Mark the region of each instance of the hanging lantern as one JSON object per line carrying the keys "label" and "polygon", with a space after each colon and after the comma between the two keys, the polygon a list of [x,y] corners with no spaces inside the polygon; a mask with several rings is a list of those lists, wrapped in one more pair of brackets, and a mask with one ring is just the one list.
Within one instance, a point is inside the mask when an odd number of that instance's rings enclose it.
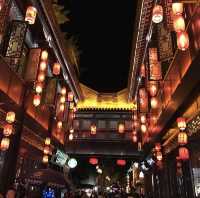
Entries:
{"label": "hanging lantern", "polygon": [[137,131],[135,129],[132,133],[133,135],[137,135]]}
{"label": "hanging lantern", "polygon": [[177,43],[178,49],[182,50],[183,51],[187,50],[189,47],[189,37],[187,33],[188,32],[183,31],[185,32],[178,32],[177,35]]}
{"label": "hanging lantern", "polygon": [[69,135],[69,139],[71,142],[74,138],[73,134],[71,132]]}
{"label": "hanging lantern", "polygon": [[177,118],[177,125],[180,130],[185,130],[186,126],[186,121],[184,117],[181,117]]}
{"label": "hanging lantern", "polygon": [[70,102],[70,109],[71,111],[74,107],[74,102]]}
{"label": "hanging lantern", "polygon": [[172,2],[172,11],[173,15],[181,15],[183,12],[183,3],[178,2],[174,2],[173,4]]}
{"label": "hanging lantern", "polygon": [[90,158],[89,161],[89,163],[93,165],[97,165],[98,163],[98,159],[96,158]]}
{"label": "hanging lantern", "polygon": [[74,106],[73,111],[74,113],[77,112],[77,108],[78,107]]}
{"label": "hanging lantern", "polygon": [[134,128],[137,129],[138,129],[140,124],[139,123],[138,121],[134,121],[133,124]]}
{"label": "hanging lantern", "polygon": [[179,159],[182,160],[188,160],[189,158],[189,152],[187,148],[185,147],[180,147],[179,150]]}
{"label": "hanging lantern", "polygon": [[158,101],[157,97],[152,97],[150,101],[151,107],[152,109],[156,109],[158,106]]}
{"label": "hanging lantern", "polygon": [[4,6],[5,2],[5,0],[0,0],[0,12]]}
{"label": "hanging lantern", "polygon": [[60,99],[60,103],[65,103],[66,99],[65,96],[61,96]]}
{"label": "hanging lantern", "polygon": [[155,146],[155,151],[158,152],[161,150],[161,144],[160,143],[156,143]]}
{"label": "hanging lantern", "polygon": [[11,124],[6,124],[3,129],[3,132],[4,136],[10,136],[13,132],[13,125]]}
{"label": "hanging lantern", "polygon": [[6,121],[9,123],[13,123],[15,120],[15,112],[9,111],[11,112],[7,112],[6,117]]}
{"label": "hanging lantern", "polygon": [[163,18],[163,10],[162,6],[157,4],[158,5],[155,5],[153,9],[152,20],[154,23],[158,23],[162,22]]}
{"label": "hanging lantern", "polygon": [[39,67],[40,71],[45,71],[47,67],[47,65],[46,61],[42,61],[41,60],[40,65]]}
{"label": "hanging lantern", "polygon": [[48,58],[48,52],[45,50],[43,50],[41,54],[41,60],[46,61]]}
{"label": "hanging lantern", "polygon": [[44,148],[43,153],[44,151],[44,154],[48,155],[50,152],[50,147],[46,145]]}
{"label": "hanging lantern", "polygon": [[26,21],[31,25],[33,25],[35,22],[37,13],[37,9],[35,7],[31,6],[29,6],[26,11],[25,20]]}
{"label": "hanging lantern", "polygon": [[158,91],[158,86],[156,81],[150,81],[149,84],[149,92],[151,97],[157,96],[156,95]]}
{"label": "hanging lantern", "polygon": [[37,82],[35,86],[35,90],[37,94],[43,93],[42,92],[43,88],[43,84],[41,82]]}
{"label": "hanging lantern", "polygon": [[138,120],[138,116],[135,114],[134,113],[133,120],[136,121]]}
{"label": "hanging lantern", "polygon": [[135,144],[137,141],[137,135],[133,135],[132,139]]}
{"label": "hanging lantern", "polygon": [[174,31],[176,32],[180,32],[185,31],[185,21],[182,15],[176,15],[175,17],[174,15],[173,23]]}
{"label": "hanging lantern", "polygon": [[126,160],[120,159],[118,159],[116,163],[117,163],[117,165],[121,166],[125,166],[126,164]]}
{"label": "hanging lantern", "polygon": [[1,149],[2,151],[6,151],[9,147],[10,143],[10,139],[5,137],[3,139],[2,137],[1,144]]}
{"label": "hanging lantern", "polygon": [[41,100],[41,96],[39,95],[34,95],[33,101],[33,105],[36,107],[40,105]]}
{"label": "hanging lantern", "polygon": [[141,129],[142,133],[146,133],[147,131],[147,126],[145,124],[141,124]]}
{"label": "hanging lantern", "polygon": [[72,133],[74,133],[74,128],[70,128],[69,132]]}
{"label": "hanging lantern", "polygon": [[45,140],[45,145],[50,145],[51,144],[51,140],[48,136]]}
{"label": "hanging lantern", "polygon": [[96,125],[94,124],[92,124],[90,128],[91,128],[91,134],[94,135],[96,134]]}
{"label": "hanging lantern", "polygon": [[143,78],[145,78],[146,74],[145,64],[142,64],[140,68],[140,76]]}
{"label": "hanging lantern", "polygon": [[57,124],[57,129],[62,129],[62,121],[58,121]]}
{"label": "hanging lantern", "polygon": [[119,123],[118,126],[118,132],[122,134],[123,132],[124,134],[125,128],[124,123]]}
{"label": "hanging lantern", "polygon": [[64,111],[65,107],[65,105],[64,104],[60,104],[59,107],[59,111],[62,112]]}
{"label": "hanging lantern", "polygon": [[144,177],[144,173],[141,171],[140,170],[139,177],[141,179],[145,178]]}
{"label": "hanging lantern", "polygon": [[60,73],[60,69],[61,67],[59,63],[54,63],[53,68],[53,74],[55,75],[59,75]]}
{"label": "hanging lantern", "polygon": [[146,122],[146,115],[141,115],[140,118],[141,123],[145,124]]}
{"label": "hanging lantern", "polygon": [[39,82],[43,82],[45,79],[45,73],[43,72],[39,72],[37,80]]}
{"label": "hanging lantern", "polygon": [[73,101],[73,97],[74,97],[72,92],[68,92],[68,102],[72,102]]}
{"label": "hanging lantern", "polygon": [[61,92],[62,95],[66,95],[67,90],[66,89],[65,87],[62,87]]}
{"label": "hanging lantern", "polygon": [[163,157],[162,158],[162,154],[159,150],[159,152],[157,152],[156,157],[158,161],[161,161]]}
{"label": "hanging lantern", "polygon": [[48,160],[48,155],[44,155],[42,160],[43,162],[43,163],[47,164],[49,159]]}
{"label": "hanging lantern", "polygon": [[188,137],[186,133],[184,132],[179,132],[178,137],[178,144],[180,145],[184,145],[188,143]]}

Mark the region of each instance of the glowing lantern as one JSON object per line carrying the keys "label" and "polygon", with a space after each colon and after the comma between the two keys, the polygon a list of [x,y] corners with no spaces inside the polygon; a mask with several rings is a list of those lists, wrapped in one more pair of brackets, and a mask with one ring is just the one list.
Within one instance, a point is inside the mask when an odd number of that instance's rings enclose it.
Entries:
{"label": "glowing lantern", "polygon": [[125,129],[124,123],[119,123],[118,126],[118,132],[120,133],[124,133]]}
{"label": "glowing lantern", "polygon": [[156,95],[158,91],[158,86],[156,82],[157,81],[151,81],[149,87],[149,92],[151,97],[157,96]]}
{"label": "glowing lantern", "polygon": [[163,157],[162,158],[162,153],[161,152],[157,152],[156,157],[158,161],[161,161]]}
{"label": "glowing lantern", "polygon": [[141,124],[141,129],[142,133],[146,133],[147,131],[147,126],[145,124]]}
{"label": "glowing lantern", "polygon": [[48,58],[48,52],[45,50],[43,50],[41,54],[41,60],[46,61]]}
{"label": "glowing lantern", "polygon": [[43,72],[39,72],[37,80],[39,82],[43,82],[45,79],[45,73]]}
{"label": "glowing lantern", "polygon": [[57,124],[57,128],[60,129],[62,128],[62,121],[58,121]]}
{"label": "glowing lantern", "polygon": [[155,151],[157,152],[161,150],[161,146],[160,143],[156,143],[155,146]]}
{"label": "glowing lantern", "polygon": [[181,15],[183,12],[183,3],[177,2],[173,3],[172,4],[172,9],[173,15]]}
{"label": "glowing lantern", "polygon": [[13,132],[13,125],[11,124],[6,124],[3,129],[3,132],[4,136],[10,136]]}
{"label": "glowing lantern", "polygon": [[138,121],[134,121],[133,124],[133,126],[137,129],[138,129],[140,124],[139,123]]}
{"label": "glowing lantern", "polygon": [[69,135],[69,139],[71,142],[74,138],[74,137],[72,133],[70,134]]}
{"label": "glowing lantern", "polygon": [[62,95],[66,95],[67,90],[66,89],[65,87],[62,87],[61,92]]}
{"label": "glowing lantern", "polygon": [[47,63],[45,61],[41,61],[40,64],[40,68],[39,66],[40,71],[45,71],[47,67]]}
{"label": "glowing lantern", "polygon": [[65,96],[61,96],[60,99],[60,103],[65,103],[66,99]]}
{"label": "glowing lantern", "polygon": [[73,110],[75,113],[77,111],[77,107],[74,107]]}
{"label": "glowing lantern", "polygon": [[97,129],[96,125],[94,124],[92,124],[90,128],[90,132],[92,135],[96,135]]}
{"label": "glowing lantern", "polygon": [[43,88],[43,84],[41,82],[37,82],[39,83],[36,83],[35,88],[36,93],[38,94],[42,93]]}
{"label": "glowing lantern", "polygon": [[158,107],[158,101],[157,97],[152,97],[150,101],[150,102],[152,109],[154,109]]}
{"label": "glowing lantern", "polygon": [[185,147],[180,147],[179,150],[179,159],[182,160],[188,160],[189,158],[189,152],[187,148]]}
{"label": "glowing lantern", "polygon": [[74,133],[74,128],[70,128],[69,132],[72,133]]}
{"label": "glowing lantern", "polygon": [[179,145],[184,145],[188,143],[188,137],[186,133],[184,132],[179,132],[178,137],[178,141]]}
{"label": "glowing lantern", "polygon": [[178,118],[177,119],[177,125],[180,130],[185,130],[186,126],[186,122],[185,118],[181,117],[180,117]]}
{"label": "glowing lantern", "polygon": [[187,50],[189,47],[189,37],[187,33],[188,32],[183,31],[185,32],[178,32],[177,35],[177,43],[178,49],[182,50],[183,51]]}
{"label": "glowing lantern", "polygon": [[153,9],[152,20],[154,23],[158,23],[162,22],[163,18],[163,9],[161,5],[155,5]]}
{"label": "glowing lantern", "polygon": [[93,165],[97,165],[98,163],[98,159],[96,158],[90,158],[89,161],[89,163]]}
{"label": "glowing lantern", "polygon": [[132,133],[133,135],[137,135],[137,131],[134,130]]}
{"label": "glowing lantern", "polygon": [[59,111],[62,112],[64,111],[65,107],[65,105],[64,104],[60,104],[59,107]]}
{"label": "glowing lantern", "polygon": [[48,155],[50,152],[50,147],[49,146],[45,146],[43,151],[44,153],[44,154]]}
{"label": "glowing lantern", "polygon": [[60,73],[60,67],[61,67],[59,63],[54,63],[53,68],[53,74],[55,75],[59,75]]}
{"label": "glowing lantern", "polygon": [[141,171],[139,174],[139,178],[142,179],[144,178],[144,173]]}
{"label": "glowing lantern", "polygon": [[70,109],[71,111],[74,107],[74,102],[70,102]]}
{"label": "glowing lantern", "polygon": [[29,6],[26,11],[25,20],[26,21],[31,25],[35,23],[35,21],[37,13],[37,9],[35,7],[31,6]]}
{"label": "glowing lantern", "polygon": [[145,78],[146,74],[146,72],[145,65],[143,63],[140,68],[140,76],[144,78]]}
{"label": "glowing lantern", "polygon": [[125,166],[126,165],[126,161],[121,159],[118,159],[117,161],[117,165],[121,166]]}
{"label": "glowing lantern", "polygon": [[133,135],[132,139],[135,144],[137,141],[137,135]]}
{"label": "glowing lantern", "polygon": [[42,161],[44,161],[42,162],[46,164],[47,162],[48,164],[48,159],[49,161],[48,156],[49,155],[44,155]]}
{"label": "glowing lantern", "polygon": [[40,105],[41,100],[41,96],[39,95],[34,95],[33,101],[33,105],[36,106],[36,107]]}
{"label": "glowing lantern", "polygon": [[4,6],[5,2],[5,0],[0,0],[0,12]]}
{"label": "glowing lantern", "polygon": [[11,112],[7,112],[6,117],[6,121],[9,123],[13,123],[15,120],[15,112],[9,111]]}
{"label": "glowing lantern", "polygon": [[146,115],[141,115],[140,118],[141,123],[144,123],[142,124],[146,123]]}
{"label": "glowing lantern", "polygon": [[9,147],[10,143],[10,139],[8,138],[2,138],[1,143],[1,149],[2,151],[6,151]]}
{"label": "glowing lantern", "polygon": [[48,136],[45,140],[45,145],[50,145],[51,144],[51,140]]}
{"label": "glowing lantern", "polygon": [[72,102],[74,97],[72,92],[69,92],[68,95],[68,102]]}
{"label": "glowing lantern", "polygon": [[174,16],[173,23],[174,31],[176,32],[180,32],[185,31],[185,21],[183,17],[184,16],[179,15],[175,15],[177,16]]}
{"label": "glowing lantern", "polygon": [[136,121],[138,120],[138,116],[136,114],[133,116],[133,120]]}

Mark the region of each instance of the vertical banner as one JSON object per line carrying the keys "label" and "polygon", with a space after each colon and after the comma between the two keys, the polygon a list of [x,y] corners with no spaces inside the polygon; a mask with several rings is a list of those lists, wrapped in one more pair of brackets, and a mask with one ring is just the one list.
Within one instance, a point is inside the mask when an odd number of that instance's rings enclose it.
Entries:
{"label": "vertical banner", "polygon": [[148,113],[149,109],[148,94],[148,93],[145,88],[140,88],[138,94],[138,101],[139,99],[138,103],[139,111],[141,113]]}
{"label": "vertical banner", "polygon": [[159,61],[158,62],[158,57],[157,48],[149,48],[149,80],[162,80],[162,76],[161,65]]}

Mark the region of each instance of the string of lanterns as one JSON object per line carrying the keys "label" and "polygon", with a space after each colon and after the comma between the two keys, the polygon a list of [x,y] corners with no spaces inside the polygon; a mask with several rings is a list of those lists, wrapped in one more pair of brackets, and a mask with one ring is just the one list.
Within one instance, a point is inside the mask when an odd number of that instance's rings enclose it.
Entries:
{"label": "string of lanterns", "polygon": [[43,163],[47,164],[49,160],[50,151],[50,147],[51,141],[50,137],[46,137],[44,144],[43,157],[42,162],[43,160]]}

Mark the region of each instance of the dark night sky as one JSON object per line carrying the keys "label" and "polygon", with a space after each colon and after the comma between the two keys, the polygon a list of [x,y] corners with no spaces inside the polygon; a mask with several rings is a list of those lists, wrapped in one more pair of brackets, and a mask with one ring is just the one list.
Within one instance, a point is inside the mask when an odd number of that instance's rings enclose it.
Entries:
{"label": "dark night sky", "polygon": [[60,26],[62,30],[75,36],[78,40],[78,45],[81,52],[79,69],[80,67],[80,81],[90,87],[101,92],[115,92],[127,87],[128,75],[130,64],[130,55],[132,44],[133,29],[135,21],[136,9],[137,0],[59,0],[60,3],[70,10],[70,16],[71,22]]}

